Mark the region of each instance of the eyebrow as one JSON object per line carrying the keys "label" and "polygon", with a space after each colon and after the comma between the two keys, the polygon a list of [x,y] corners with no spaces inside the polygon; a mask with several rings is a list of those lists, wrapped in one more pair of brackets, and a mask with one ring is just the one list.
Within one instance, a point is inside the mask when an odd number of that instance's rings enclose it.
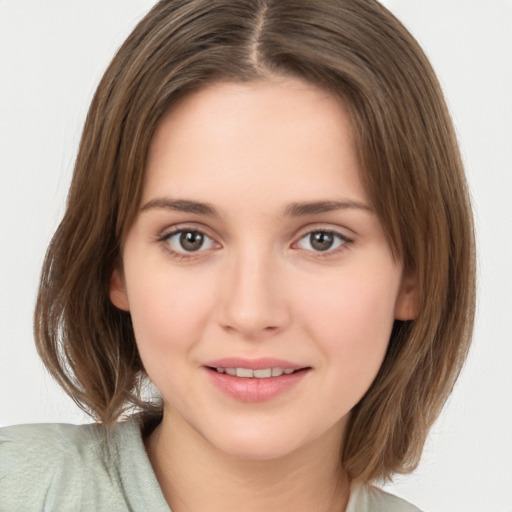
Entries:
{"label": "eyebrow", "polygon": [[155,198],[146,203],[141,209],[142,212],[154,209],[168,209],[187,213],[191,213],[216,217],[220,216],[213,206],[207,203],[181,199],[175,200],[168,198]]}
{"label": "eyebrow", "polygon": [[[361,202],[350,200],[330,200],[326,201],[300,202],[293,202],[285,208],[283,216],[299,217],[304,216],[324,213],[332,211],[348,209],[355,209],[373,212],[373,209],[368,205]],[[150,200],[141,208],[141,212],[156,209],[168,209],[181,212],[216,217],[220,217],[218,212],[211,204],[191,200],[179,199],[174,200],[169,198],[162,197]]]}
{"label": "eyebrow", "polygon": [[368,205],[361,202],[350,200],[343,200],[339,201],[328,201],[306,202],[299,202],[290,204],[285,210],[284,215],[294,217],[311,215],[329,212],[331,211],[349,209],[357,209],[371,212],[375,211]]}

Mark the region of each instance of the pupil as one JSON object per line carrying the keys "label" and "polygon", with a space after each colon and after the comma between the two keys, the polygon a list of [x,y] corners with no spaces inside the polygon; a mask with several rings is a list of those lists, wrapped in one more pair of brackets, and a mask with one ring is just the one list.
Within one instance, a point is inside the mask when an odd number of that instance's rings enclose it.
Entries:
{"label": "pupil", "polygon": [[183,248],[187,251],[196,251],[202,247],[203,241],[203,234],[196,232],[183,232],[180,237],[180,243]]}
{"label": "pupil", "polygon": [[323,251],[327,250],[332,246],[334,239],[332,234],[324,232],[316,232],[311,235],[311,246],[315,249],[319,251]]}

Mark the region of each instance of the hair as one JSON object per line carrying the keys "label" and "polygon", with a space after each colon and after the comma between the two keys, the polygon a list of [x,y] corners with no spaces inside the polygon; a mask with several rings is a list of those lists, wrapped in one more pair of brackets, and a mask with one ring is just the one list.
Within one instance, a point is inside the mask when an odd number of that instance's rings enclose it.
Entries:
{"label": "hair", "polygon": [[121,260],[120,249],[139,207],[148,148],[160,119],[181,97],[214,82],[245,82],[283,76],[299,77],[341,98],[350,111],[361,165],[361,178],[393,252],[416,277],[418,314],[414,321],[395,321],[384,363],[369,390],[351,412],[345,430],[340,461],[354,480],[389,479],[394,472],[410,472],[418,463],[428,431],[453,388],[468,351],[473,324],[475,296],[474,236],[469,196],[456,138],[438,81],[423,51],[401,22],[374,0],[162,0],[144,17],[117,52],[99,84],[86,119],[63,220],[52,239],[44,263],[35,313],[35,337],[39,353],[52,375],[77,404],[97,420],[109,425],[131,410],[150,411],[159,405],[142,399],[140,392],[146,376],[137,350],[130,315],[114,307],[109,298],[109,278]]}

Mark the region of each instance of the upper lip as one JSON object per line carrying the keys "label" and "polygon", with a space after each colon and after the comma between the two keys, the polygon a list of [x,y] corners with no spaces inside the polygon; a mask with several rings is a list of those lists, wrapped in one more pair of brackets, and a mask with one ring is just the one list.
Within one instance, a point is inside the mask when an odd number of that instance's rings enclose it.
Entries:
{"label": "upper lip", "polygon": [[276,358],[268,357],[253,359],[234,357],[229,357],[228,358],[224,358],[206,362],[203,366],[214,368],[243,368],[256,370],[261,369],[274,368],[291,369],[296,370],[309,367],[307,365],[303,365],[285,360]]}

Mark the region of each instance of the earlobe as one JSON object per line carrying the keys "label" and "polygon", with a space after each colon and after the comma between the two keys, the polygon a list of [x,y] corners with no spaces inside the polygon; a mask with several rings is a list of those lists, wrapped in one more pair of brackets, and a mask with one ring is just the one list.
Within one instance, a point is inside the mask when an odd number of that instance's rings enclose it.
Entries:
{"label": "earlobe", "polygon": [[418,296],[416,278],[414,275],[404,275],[402,281],[400,290],[395,307],[395,319],[403,321],[412,320],[416,318],[418,314]]}
{"label": "earlobe", "polygon": [[122,273],[117,267],[112,273],[110,280],[109,287],[109,291],[110,299],[114,306],[124,311],[129,311],[130,309],[124,281]]}

